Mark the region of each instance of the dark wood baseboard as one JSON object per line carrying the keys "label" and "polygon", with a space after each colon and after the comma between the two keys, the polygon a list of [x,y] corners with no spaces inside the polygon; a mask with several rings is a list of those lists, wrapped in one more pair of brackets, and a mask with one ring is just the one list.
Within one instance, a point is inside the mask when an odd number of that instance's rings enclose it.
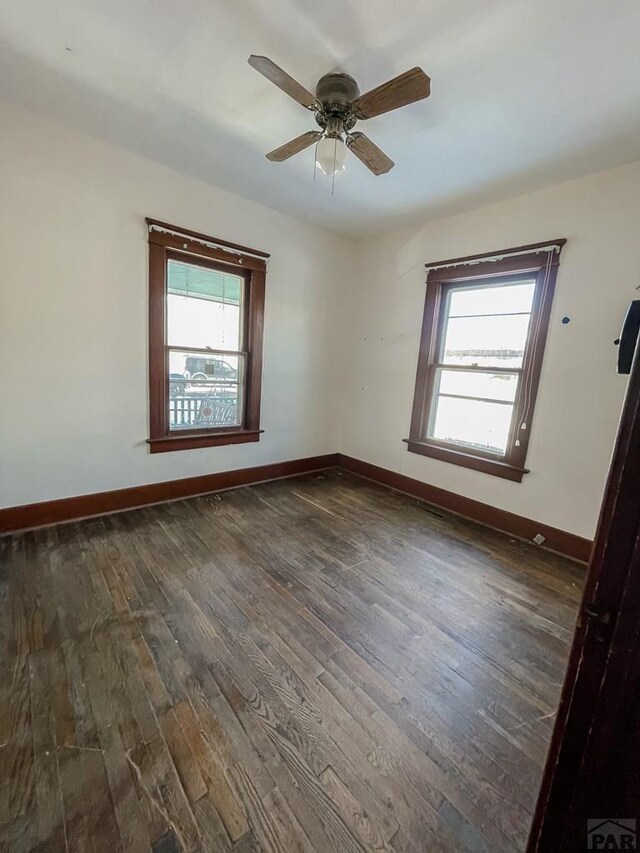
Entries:
{"label": "dark wood baseboard", "polygon": [[295,460],[139,486],[0,509],[0,533],[48,525],[91,516],[101,515],[132,508],[215,492],[230,488],[299,475],[336,466],[339,454],[328,454]]}
{"label": "dark wood baseboard", "polygon": [[579,561],[589,562],[593,541],[472,499],[363,461],[338,453],[338,466],[358,475],[407,494],[433,505],[513,536],[531,542],[536,534],[541,533],[546,539],[544,547]]}
{"label": "dark wood baseboard", "polygon": [[332,467],[339,467],[378,483],[410,495],[428,503],[513,536],[530,542],[538,532],[545,536],[545,547],[582,562],[588,562],[592,545],[589,540],[541,523],[339,453],[335,453],[277,463],[67,498],[0,509],[0,534],[37,527],[220,491],[231,488],[299,475]]}

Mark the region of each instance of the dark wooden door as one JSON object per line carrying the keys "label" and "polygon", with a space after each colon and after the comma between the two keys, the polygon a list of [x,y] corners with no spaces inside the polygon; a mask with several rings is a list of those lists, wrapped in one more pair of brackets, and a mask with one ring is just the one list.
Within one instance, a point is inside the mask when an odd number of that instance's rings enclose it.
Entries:
{"label": "dark wooden door", "polygon": [[[527,849],[529,853],[557,853],[603,849],[640,849],[640,352],[637,352],[629,381],[585,589],[554,732]],[[589,820],[608,824],[588,835]],[[633,841],[633,818],[638,821],[637,846],[629,846]],[[610,845],[626,835],[625,846],[595,846],[606,843]]]}

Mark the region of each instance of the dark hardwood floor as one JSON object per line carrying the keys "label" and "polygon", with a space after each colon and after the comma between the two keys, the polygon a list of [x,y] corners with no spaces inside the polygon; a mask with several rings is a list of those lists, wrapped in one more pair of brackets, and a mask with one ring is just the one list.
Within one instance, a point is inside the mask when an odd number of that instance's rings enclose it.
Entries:
{"label": "dark hardwood floor", "polygon": [[443,517],[411,499],[338,471],[328,472],[6,537],[0,541],[0,848],[13,851],[280,851],[430,851],[522,851],[525,843],[567,657],[584,571],[581,566],[454,517]]}

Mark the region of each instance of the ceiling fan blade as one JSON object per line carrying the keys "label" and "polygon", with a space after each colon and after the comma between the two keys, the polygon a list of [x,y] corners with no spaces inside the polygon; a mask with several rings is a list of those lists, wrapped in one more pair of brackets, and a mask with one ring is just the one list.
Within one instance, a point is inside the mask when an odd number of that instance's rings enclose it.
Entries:
{"label": "ceiling fan blade", "polygon": [[322,133],[317,131],[309,131],[293,139],[276,149],[266,154],[267,159],[274,161],[281,162],[298,153],[316,142],[322,137]]}
{"label": "ceiling fan blade", "polygon": [[395,166],[394,162],[377,146],[364,134],[359,132],[355,132],[347,137],[347,146],[352,153],[368,168],[376,175],[380,175],[388,172]]}
{"label": "ceiling fan blade", "polygon": [[352,110],[357,119],[367,119],[404,106],[425,98],[430,95],[430,79],[421,68],[416,67],[373,89],[356,99],[352,105]]}
{"label": "ceiling fan blade", "polygon": [[309,108],[313,108],[316,103],[316,97],[306,89],[283,70],[268,58],[263,56],[251,55],[248,60],[249,64],[256,70],[304,107]]}

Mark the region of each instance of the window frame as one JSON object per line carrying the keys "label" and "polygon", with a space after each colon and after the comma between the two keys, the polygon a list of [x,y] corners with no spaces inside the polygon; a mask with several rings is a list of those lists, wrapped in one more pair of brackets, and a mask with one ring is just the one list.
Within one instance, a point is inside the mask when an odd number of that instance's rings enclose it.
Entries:
{"label": "window frame", "polygon": [[[525,466],[554,294],[561,250],[566,240],[560,239],[427,265],[428,271],[421,337],[409,438],[405,440],[409,451],[520,483],[529,470]],[[436,388],[438,368],[492,372],[494,366],[444,365],[439,361],[445,326],[448,295],[452,290],[467,287],[489,286],[518,280],[535,282],[529,326],[521,368],[505,368],[505,372],[519,373],[507,448],[505,455],[488,451],[467,449],[461,445],[428,437],[428,429]],[[526,429],[518,429],[524,416],[525,398],[522,390],[529,387],[528,410],[526,414]],[[530,334],[537,324],[537,336]],[[548,246],[557,246],[558,250],[548,250]]]}
{"label": "window frame", "polygon": [[[259,441],[261,433],[260,422],[263,337],[267,253],[252,249],[147,218],[149,237],[149,435],[147,441],[151,453],[166,452]],[[245,362],[243,412],[241,425],[170,430],[168,405],[169,385],[169,352],[171,348],[168,341],[167,314],[168,292],[167,272],[169,260],[176,260],[244,278],[243,320],[242,327],[243,338],[241,351]],[[202,348],[195,348],[199,354]]]}

